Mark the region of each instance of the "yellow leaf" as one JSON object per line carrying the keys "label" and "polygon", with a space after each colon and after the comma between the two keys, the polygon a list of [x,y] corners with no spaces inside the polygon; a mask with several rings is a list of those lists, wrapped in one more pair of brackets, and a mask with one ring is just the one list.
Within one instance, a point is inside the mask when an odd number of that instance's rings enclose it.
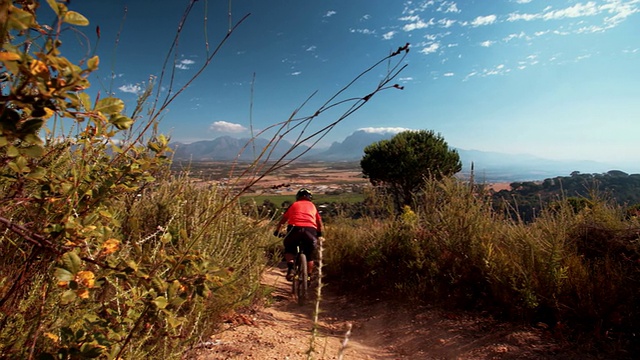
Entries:
{"label": "yellow leaf", "polygon": [[45,115],[40,118],[45,119],[47,119],[54,115],[55,113],[54,111],[48,108],[44,108],[45,114]]}
{"label": "yellow leaf", "polygon": [[30,64],[30,67],[31,73],[35,75],[48,74],[48,68],[45,63],[39,60],[32,60]]}
{"label": "yellow leaf", "polygon": [[59,337],[56,335],[52,333],[47,332],[47,333],[43,334],[47,337],[55,342],[57,342],[59,341]]}
{"label": "yellow leaf", "polygon": [[18,54],[10,52],[0,52],[0,61],[16,61],[21,59],[21,56]]}
{"label": "yellow leaf", "polygon": [[84,289],[77,291],[77,296],[83,299],[85,299],[89,298],[89,291],[85,289]]}
{"label": "yellow leaf", "polygon": [[81,284],[89,288],[93,287],[95,283],[95,275],[93,272],[89,271],[81,271],[76,274],[76,281],[80,284]]}
{"label": "yellow leaf", "polygon": [[111,254],[118,250],[120,246],[120,242],[118,239],[112,238],[105,241],[102,245],[102,254],[107,255]]}
{"label": "yellow leaf", "polygon": [[81,26],[85,26],[89,25],[89,20],[81,14],[74,11],[69,11],[65,13],[63,21],[72,25]]}

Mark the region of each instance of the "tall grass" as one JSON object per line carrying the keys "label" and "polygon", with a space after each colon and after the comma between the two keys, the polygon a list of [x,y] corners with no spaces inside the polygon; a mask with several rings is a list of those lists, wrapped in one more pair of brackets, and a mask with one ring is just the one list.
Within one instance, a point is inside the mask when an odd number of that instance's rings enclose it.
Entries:
{"label": "tall grass", "polygon": [[[114,207],[121,210],[113,215],[124,225],[119,229],[113,229],[111,236],[127,240],[120,245],[120,249],[106,260],[108,264],[116,266],[126,259],[129,271],[144,279],[148,273],[149,282],[141,281],[138,287],[131,287],[129,282],[119,281],[126,273],[94,268],[96,286],[100,284],[95,297],[72,305],[60,301],[65,290],[51,287],[49,275],[53,270],[34,266],[40,275],[32,283],[33,291],[15,299],[20,301],[19,311],[1,317],[0,338],[3,356],[27,359],[31,347],[37,346],[39,353],[64,341],[64,337],[80,337],[84,322],[104,322],[105,337],[118,342],[121,333],[137,332],[124,350],[129,358],[178,358],[189,345],[212,334],[220,322],[220,316],[236,307],[249,303],[259,289],[260,275],[265,265],[264,248],[269,238],[266,230],[231,207],[220,214],[220,208],[227,200],[224,192],[214,187],[203,188],[181,176],[159,180],[154,187],[123,201],[117,201]],[[144,317],[141,324],[131,321],[140,310],[141,297],[152,296],[158,296],[157,308]],[[12,270],[9,259],[3,258],[3,269]],[[9,276],[5,271],[2,286],[8,285]],[[190,254],[177,264],[178,254]],[[87,318],[92,313],[100,313],[100,318]],[[15,336],[26,330],[31,336]],[[63,328],[61,332],[52,330]]]}
{"label": "tall grass", "polygon": [[625,219],[623,210],[600,198],[592,198],[588,207],[578,210],[561,197],[553,206],[545,208],[533,222],[525,223],[494,209],[489,196],[485,196],[479,188],[454,179],[427,181],[423,192],[417,196],[413,209],[406,207],[403,213],[395,217],[346,220],[331,223],[327,230],[331,235],[325,251],[327,281],[335,283],[341,281],[361,285],[363,291],[374,291],[459,308],[488,310],[497,315],[586,336],[592,339],[616,336],[615,346],[632,346],[632,340],[639,330],[640,310],[636,305],[640,299],[640,227],[637,219]]}

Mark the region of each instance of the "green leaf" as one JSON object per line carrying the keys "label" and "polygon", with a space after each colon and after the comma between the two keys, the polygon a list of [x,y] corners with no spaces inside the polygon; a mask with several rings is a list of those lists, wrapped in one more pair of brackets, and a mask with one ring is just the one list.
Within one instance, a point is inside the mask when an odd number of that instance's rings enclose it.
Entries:
{"label": "green leaf", "polygon": [[162,296],[158,297],[153,301],[153,302],[159,310],[160,309],[165,309],[168,304],[168,302],[166,298]]}
{"label": "green leaf", "polygon": [[61,10],[64,10],[60,7],[65,5],[57,3],[55,0],[47,0],[47,2],[51,8],[56,14],[59,18],[61,15]]}
{"label": "green leaf", "polygon": [[23,133],[32,134],[37,132],[41,128],[44,123],[44,120],[40,118],[32,118],[25,121],[21,124],[21,130]]}
{"label": "green leaf", "polygon": [[24,137],[24,141],[28,143],[38,145],[42,145],[43,143],[42,139],[37,135],[33,133],[25,135]]}
{"label": "green leaf", "polygon": [[69,282],[73,280],[74,278],[74,274],[67,270],[62,268],[56,268],[54,274],[55,277],[60,281]]}
{"label": "green leaf", "polygon": [[64,254],[63,254],[61,259],[63,264],[64,269],[68,270],[69,271],[73,274],[75,275],[80,269],[81,264],[81,260],[78,255],[74,252],[68,252]]}
{"label": "green leaf", "polygon": [[92,71],[97,69],[99,64],[99,58],[98,56],[94,56],[88,60],[87,64],[87,68]]}
{"label": "green leaf", "polygon": [[75,291],[71,290],[66,290],[61,296],[61,302],[64,304],[68,304],[74,301],[77,297]]}
{"label": "green leaf", "polygon": [[22,149],[22,153],[32,158],[37,158],[41,157],[44,153],[44,148],[38,145],[33,145]]}
{"label": "green leaf", "polygon": [[18,30],[25,30],[32,26],[34,22],[34,16],[30,13],[14,6],[10,5],[10,11],[11,15],[8,18],[7,22],[10,28]]}
{"label": "green leaf", "polygon": [[80,348],[81,353],[83,358],[96,358],[100,356],[103,352],[104,350],[106,350],[94,343],[84,343]]}
{"label": "green leaf", "polygon": [[183,317],[178,317],[168,316],[166,320],[170,327],[174,329],[181,325],[183,323],[184,319]]}
{"label": "green leaf", "polygon": [[83,317],[84,320],[91,324],[95,323],[99,323],[101,320],[102,319],[98,316],[94,314],[90,313],[86,314]]}
{"label": "green leaf", "polygon": [[73,11],[69,11],[65,13],[63,21],[72,25],[81,26],[85,26],[89,25],[89,20],[84,16],[77,12]]}
{"label": "green leaf", "polygon": [[31,171],[26,177],[29,179],[34,180],[40,180],[45,178],[46,173],[43,167],[37,167]]}
{"label": "green leaf", "polygon": [[4,146],[8,145],[8,141],[7,141],[6,137],[2,136],[0,136],[0,147],[4,147]]}
{"label": "green leaf", "polygon": [[132,269],[134,271],[138,271],[138,266],[136,262],[132,260],[130,260],[126,262],[128,267]]}
{"label": "green leaf", "polygon": [[115,115],[110,118],[109,122],[115,126],[120,130],[125,130],[130,128],[133,123],[133,120],[126,116],[122,115]]}
{"label": "green leaf", "polygon": [[16,157],[20,155],[19,151],[18,150],[15,146],[11,145],[10,145],[7,150],[7,153],[6,153],[8,157]]}
{"label": "green leaf", "polygon": [[98,101],[94,109],[95,111],[99,111],[105,114],[118,114],[124,110],[124,103],[121,99],[110,97],[109,98],[105,98]]}
{"label": "green leaf", "polygon": [[89,95],[89,94],[83,92],[78,95],[80,103],[81,103],[84,109],[90,109],[91,107],[91,99]]}

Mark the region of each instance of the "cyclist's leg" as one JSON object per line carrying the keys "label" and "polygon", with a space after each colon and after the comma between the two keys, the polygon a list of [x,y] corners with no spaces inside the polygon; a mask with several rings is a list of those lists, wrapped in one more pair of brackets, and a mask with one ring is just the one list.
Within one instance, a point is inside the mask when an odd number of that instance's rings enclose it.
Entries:
{"label": "cyclist's leg", "polygon": [[301,245],[304,252],[307,258],[307,266],[309,275],[313,274],[315,257],[317,245],[317,239],[315,235],[315,229],[310,229],[304,232],[305,235],[303,239],[301,239]]}
{"label": "cyclist's leg", "polygon": [[287,266],[287,273],[286,277],[290,282],[293,278],[293,270],[295,258],[297,250],[297,240],[294,238],[293,233],[289,232],[283,241],[284,249],[284,255]]}

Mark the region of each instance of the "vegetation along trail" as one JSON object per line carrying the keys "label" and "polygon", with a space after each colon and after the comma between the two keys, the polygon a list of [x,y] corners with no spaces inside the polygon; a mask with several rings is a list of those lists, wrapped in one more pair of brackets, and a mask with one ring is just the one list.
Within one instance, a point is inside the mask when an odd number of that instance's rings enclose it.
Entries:
{"label": "vegetation along trail", "polygon": [[[560,337],[542,327],[520,326],[503,323],[486,316],[457,311],[449,311],[423,306],[414,306],[394,300],[340,295],[331,283],[323,288],[323,299],[317,327],[317,336],[312,340],[314,301],[300,307],[290,295],[290,284],[284,279],[285,267],[283,263],[277,267],[267,268],[263,278],[263,284],[273,289],[265,302],[250,309],[228,315],[220,331],[209,339],[205,339],[186,354],[185,359],[202,360],[245,359],[403,359],[586,359],[594,358],[571,347]],[[351,323],[352,328],[349,337],[345,336]]]}

